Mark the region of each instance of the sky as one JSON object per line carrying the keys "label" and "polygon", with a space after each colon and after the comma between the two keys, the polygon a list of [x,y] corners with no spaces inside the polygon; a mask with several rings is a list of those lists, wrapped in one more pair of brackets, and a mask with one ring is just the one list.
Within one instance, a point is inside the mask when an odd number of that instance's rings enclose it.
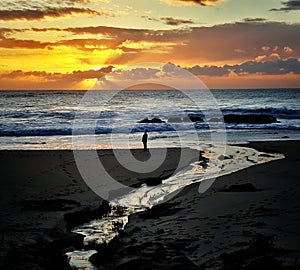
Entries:
{"label": "sky", "polygon": [[[138,73],[150,74],[146,63],[144,70],[139,63],[156,62],[163,63],[162,68],[166,65],[185,69],[195,75],[211,89],[258,88],[300,88],[300,0],[137,0],[13,0],[0,0],[0,90],[50,90],[54,89],[65,90],[91,89],[99,78],[115,71],[139,64]],[[154,77],[162,73],[158,68]]]}

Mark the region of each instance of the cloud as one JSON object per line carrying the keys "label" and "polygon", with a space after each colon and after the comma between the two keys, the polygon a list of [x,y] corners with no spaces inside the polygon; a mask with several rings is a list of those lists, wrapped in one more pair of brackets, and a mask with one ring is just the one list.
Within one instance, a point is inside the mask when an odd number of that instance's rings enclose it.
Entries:
{"label": "cloud", "polygon": [[124,70],[120,69],[112,72],[109,76],[113,76],[114,80],[130,80],[134,81],[134,80],[138,81],[142,80],[153,79],[157,78],[157,76],[156,74],[161,70],[154,68],[143,68],[137,67],[139,68],[135,68],[128,70]]}
{"label": "cloud", "polygon": [[[235,23],[205,27],[193,27],[181,29],[158,30],[144,29],[135,29],[99,26],[83,27],[55,28],[11,29],[0,28],[0,47],[9,48],[42,48],[49,49],[57,47],[61,50],[68,50],[68,47],[76,49],[80,55],[79,58],[89,58],[93,59],[93,51],[100,52],[109,49],[118,53],[106,53],[100,64],[122,65],[134,62],[174,62],[183,65],[192,65],[212,63],[242,63],[273,52],[281,55],[300,58],[300,49],[299,45],[300,35],[300,25],[270,22],[239,22]],[[47,31],[61,31],[65,39],[52,42],[43,42],[43,31],[47,37]],[[39,34],[39,40],[20,40],[13,36],[16,31],[29,31],[30,37]],[[37,33],[31,36],[30,31]],[[86,53],[84,57],[81,52]]]}
{"label": "cloud", "polygon": [[245,22],[249,22],[251,23],[256,22],[264,22],[267,20],[264,18],[244,18],[243,21]]}
{"label": "cloud", "polygon": [[206,6],[211,6],[216,4],[220,2],[222,2],[225,0],[161,0],[163,1],[170,4],[174,4],[178,3],[185,4],[192,4]]}
{"label": "cloud", "polygon": [[165,24],[173,26],[177,26],[187,24],[194,24],[193,20],[192,19],[184,18],[165,17],[159,19],[165,23]]}
{"label": "cloud", "polygon": [[229,68],[220,67],[216,66],[205,66],[201,67],[198,65],[186,69],[195,75],[200,76],[223,76],[231,74]]}
{"label": "cloud", "polygon": [[275,8],[269,10],[271,11],[283,11],[287,12],[291,11],[300,10],[300,1],[298,0],[290,0],[288,1],[282,2],[283,6],[280,8]]}
{"label": "cloud", "polygon": [[272,53],[269,55],[264,55],[256,57],[255,60],[258,62],[275,61],[280,60],[281,58],[279,54],[277,53]]}
{"label": "cloud", "polygon": [[279,55],[272,54],[268,57],[257,58],[255,61],[247,61],[241,64],[234,65],[214,66],[205,66],[201,67],[198,65],[186,69],[195,75],[200,76],[226,76],[230,74],[234,74],[239,76],[243,76],[251,74],[272,75],[296,74],[300,74],[300,64],[299,60],[294,58],[284,59],[280,59]]}
{"label": "cloud", "polygon": [[248,61],[240,65],[227,66],[223,66],[227,68],[228,68],[238,75],[254,74],[273,75],[287,74],[291,73],[296,74],[300,74],[300,63],[298,59],[292,58],[283,60],[275,58],[273,61]]}
{"label": "cloud", "polygon": [[287,46],[285,47],[284,48],[284,52],[287,53],[293,53],[293,49]]}
{"label": "cloud", "polygon": [[22,40],[11,38],[3,38],[1,39],[0,40],[0,48],[7,48],[14,49],[19,48],[38,49],[42,49],[47,47],[51,45],[51,43],[45,43],[33,40]]}
{"label": "cloud", "polygon": [[[168,63],[159,68],[155,67],[137,67],[129,70],[125,69],[119,70],[113,70],[113,66],[109,66],[96,70],[78,70],[68,73],[53,73],[42,71],[28,71],[16,70],[8,73],[0,74],[1,89],[89,89],[90,86],[84,88],[83,82],[92,79],[98,79],[97,86],[101,86],[100,82],[104,83],[105,88],[99,87],[99,89],[113,89],[118,83],[132,85],[138,84],[141,82],[168,85],[173,86],[174,80],[184,88],[188,83],[188,88],[195,80],[181,69],[179,65]],[[239,78],[243,80],[249,76],[260,76],[259,78],[266,80],[269,78],[275,79],[279,75],[286,75],[293,76],[293,82],[297,82],[297,78],[300,74],[300,62],[297,58],[281,59],[275,58],[262,61],[254,60],[235,65],[225,65],[221,66],[209,65],[204,66],[196,65],[184,69],[205,80],[212,80],[212,82],[221,78]],[[261,77],[263,75],[269,75],[266,77]],[[226,87],[222,84],[221,88]]]}
{"label": "cloud", "polygon": [[158,19],[153,17],[147,16],[143,15],[145,16],[141,16],[141,17],[146,19],[150,21],[160,22],[160,21],[167,25],[175,26],[191,24],[194,24],[194,21],[192,19],[186,18],[167,17],[163,17]]}
{"label": "cloud", "polygon": [[51,73],[44,71],[27,71],[27,72],[20,70],[16,70],[9,73],[0,74],[0,79],[7,78],[13,79],[21,77],[30,77],[30,76],[43,78],[44,80],[49,81],[60,81],[71,80],[78,81],[86,79],[97,79],[103,76],[112,71],[113,67],[114,66],[109,66],[96,70],[84,70],[86,71],[77,70],[70,73]]}
{"label": "cloud", "polygon": [[77,70],[70,73],[57,73],[59,72],[52,73],[44,71],[28,71],[16,70],[8,73],[4,73],[0,74],[1,89],[36,89],[40,90],[47,89],[59,89],[57,90],[66,89],[84,89],[82,84],[85,80],[94,79],[98,79],[102,77],[113,70],[113,66],[108,66],[97,70]]}
{"label": "cloud", "polygon": [[48,7],[50,8],[40,9],[30,9],[8,10],[10,9],[4,10],[0,10],[0,20],[5,21],[9,21],[24,20],[28,21],[41,20],[48,18],[57,18],[73,16],[86,15],[102,15],[103,13],[97,11],[92,9],[86,8],[64,7]]}

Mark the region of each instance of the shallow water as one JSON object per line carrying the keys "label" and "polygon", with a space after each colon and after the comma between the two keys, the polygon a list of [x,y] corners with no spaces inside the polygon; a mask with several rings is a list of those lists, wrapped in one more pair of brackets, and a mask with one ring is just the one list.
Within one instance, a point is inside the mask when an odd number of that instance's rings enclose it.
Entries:
{"label": "shallow water", "polygon": [[[114,211],[108,216],[100,220],[94,220],[86,224],[74,228],[73,232],[79,233],[85,236],[84,240],[87,250],[77,251],[68,253],[71,265],[77,269],[93,269],[93,265],[88,262],[89,254],[94,251],[88,249],[89,244],[95,243],[99,244],[110,241],[118,235],[118,231],[123,229],[127,223],[129,215],[138,212],[143,211],[156,205],[161,203],[174,196],[185,187],[191,184],[199,182],[199,192],[205,192],[206,189],[201,188],[201,181],[219,176],[229,174],[248,167],[284,158],[282,154],[271,153],[273,154],[260,152],[252,148],[237,146],[226,146],[226,155],[222,155],[224,149],[223,145],[202,144],[201,148],[204,152],[203,156],[209,158],[209,166],[205,169],[197,162],[191,164],[187,167],[165,180],[160,185],[150,187],[145,184],[122,197],[118,198],[111,202],[115,209],[119,206],[125,207],[125,211],[122,216],[118,216]],[[81,260],[78,259],[78,254],[81,254]],[[87,267],[88,263],[91,266]]]}

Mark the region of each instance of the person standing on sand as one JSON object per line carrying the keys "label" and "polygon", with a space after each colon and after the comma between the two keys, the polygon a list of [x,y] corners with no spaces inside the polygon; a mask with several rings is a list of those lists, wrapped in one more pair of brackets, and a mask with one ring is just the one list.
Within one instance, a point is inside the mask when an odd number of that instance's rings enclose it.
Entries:
{"label": "person standing on sand", "polygon": [[147,131],[145,131],[142,137],[142,141],[144,146],[144,151],[147,151],[147,144],[148,136]]}

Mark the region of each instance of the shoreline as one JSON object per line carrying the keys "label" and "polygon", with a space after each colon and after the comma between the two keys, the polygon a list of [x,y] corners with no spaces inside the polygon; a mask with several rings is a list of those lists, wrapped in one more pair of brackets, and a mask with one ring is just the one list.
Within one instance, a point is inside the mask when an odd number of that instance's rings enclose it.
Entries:
{"label": "shoreline", "polygon": [[[1,225],[1,231],[5,233],[2,236],[2,243],[12,242],[9,244],[13,245],[19,242],[20,247],[18,252],[14,252],[14,257],[15,263],[21,263],[23,269],[28,269],[23,265],[25,261],[29,269],[36,263],[32,257],[22,254],[22,249],[24,253],[24,246],[20,245],[20,241],[19,236],[26,236],[31,240],[27,244],[31,249],[34,244],[40,247],[44,245],[44,241],[56,239],[59,244],[55,245],[57,250],[64,251],[68,251],[71,246],[80,248],[79,240],[82,240],[82,236],[75,234],[70,234],[67,242],[65,237],[67,232],[66,225],[65,214],[74,212],[69,215],[69,227],[73,227],[76,222],[81,219],[87,221],[85,218],[96,217],[99,213],[98,209],[102,203],[96,195],[88,189],[84,182],[80,182],[80,175],[72,166],[72,162],[70,154],[62,153],[58,150],[51,150],[46,154],[57,154],[58,156],[52,158],[48,156],[44,159],[48,162],[39,168],[41,173],[32,178],[32,164],[28,163],[23,165],[23,171],[15,170],[15,177],[17,174],[19,180],[26,175],[27,177],[23,182],[23,188],[22,183],[15,183],[11,180],[10,185],[6,186],[6,196],[11,195],[16,184],[20,186],[15,192],[23,192],[17,196],[20,198],[13,197],[9,205],[6,205],[7,210],[1,209],[1,218],[7,222]],[[196,202],[195,200],[190,200],[192,196],[198,195],[201,200],[207,200],[221,192],[214,192],[215,184],[219,187],[219,185],[229,184],[237,181],[233,179],[239,176],[232,176],[235,175],[245,174],[246,171],[251,170],[251,174],[256,174],[257,169],[267,166],[269,174],[271,169],[274,162],[282,162],[286,159],[255,166],[239,171],[226,176],[219,177],[213,187],[207,192],[201,195],[196,193],[196,184],[186,187],[182,192],[169,202],[166,203],[156,211],[155,207],[150,214],[159,219],[163,217],[177,217],[181,211],[186,211],[178,208],[191,209]],[[242,146],[257,148],[262,147],[258,150],[274,150],[277,154],[281,148],[282,152],[287,151],[287,144],[295,144],[299,146],[300,141],[288,141],[280,142],[276,141],[274,142],[251,142]],[[125,229],[125,234],[127,233],[135,238],[135,234],[130,231],[139,231],[135,225],[139,222],[145,225],[149,230],[153,230],[156,225],[152,228],[149,228],[149,213],[146,213],[146,219],[140,218],[139,214],[135,214],[131,217]],[[58,187],[61,183],[60,181],[66,181],[65,185],[56,190],[53,190],[53,194],[48,194],[49,198],[42,196],[50,192],[48,188],[35,198],[34,187],[38,185],[42,177],[45,186],[51,184]],[[15,168],[19,168],[18,162],[12,159],[11,153],[16,151],[7,150],[7,152],[0,150],[1,163],[3,167],[9,171],[8,162],[15,163]],[[26,196],[33,197],[25,208],[27,207],[27,212],[14,220],[10,217],[12,213],[17,214],[24,210],[24,206],[19,205]],[[61,266],[66,267],[60,269],[68,269],[68,265],[64,264],[64,258],[56,252],[57,259],[61,256],[61,260],[56,262]],[[159,236],[163,236],[167,233],[162,227],[159,235],[154,235],[154,239]],[[34,161],[37,162],[40,158],[39,154],[32,152]],[[50,203],[49,209],[41,207],[42,202],[46,202]],[[182,206],[183,202],[183,198],[190,201],[186,208]],[[179,229],[175,223],[174,224],[174,230],[178,235],[182,229]],[[1,206],[5,205],[3,202],[6,197],[1,192]],[[122,241],[117,244],[124,243],[124,234],[116,241]],[[140,257],[148,260],[150,255],[140,254]],[[28,221],[28,216],[31,218],[41,219],[36,221]],[[0,265],[7,262],[1,256]],[[49,264],[46,269],[55,269],[53,265]],[[53,177],[59,178],[55,183],[51,183]],[[120,255],[123,252],[117,249],[113,251]],[[293,162],[297,162],[297,157],[293,156]],[[65,200],[57,201],[58,197],[61,197]],[[137,245],[133,242],[132,249]],[[175,251],[174,258],[178,257]],[[2,246],[1,255],[4,253]],[[51,256],[46,261],[49,263]],[[190,190],[194,194],[188,194]],[[39,153],[44,153],[47,151],[42,151]],[[49,170],[50,165],[53,170]],[[172,218],[169,222],[174,222]],[[181,258],[181,260],[186,260],[186,258]],[[72,153],[72,150],[66,150],[68,151]],[[255,183],[256,188],[259,185]],[[54,230],[60,231],[55,233]],[[23,150],[28,154],[27,150]],[[140,237],[142,241],[144,237]],[[181,207],[176,206],[181,204]],[[115,264],[120,262],[115,261]],[[142,235],[140,229],[140,236]],[[61,241],[62,238],[66,240]],[[63,241],[67,243],[62,244]]]}

